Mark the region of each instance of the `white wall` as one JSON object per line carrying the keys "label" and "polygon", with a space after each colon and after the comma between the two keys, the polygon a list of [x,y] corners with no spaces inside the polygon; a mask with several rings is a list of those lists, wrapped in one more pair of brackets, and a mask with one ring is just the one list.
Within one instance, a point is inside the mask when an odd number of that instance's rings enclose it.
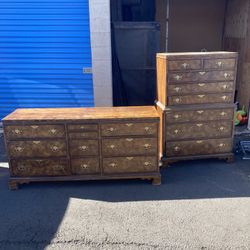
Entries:
{"label": "white wall", "polygon": [[89,0],[90,20],[91,43],[92,51],[92,68],[93,76],[94,94],[94,98],[95,106],[113,106],[112,89],[112,69],[111,46],[111,27],[110,4],[110,0]]}

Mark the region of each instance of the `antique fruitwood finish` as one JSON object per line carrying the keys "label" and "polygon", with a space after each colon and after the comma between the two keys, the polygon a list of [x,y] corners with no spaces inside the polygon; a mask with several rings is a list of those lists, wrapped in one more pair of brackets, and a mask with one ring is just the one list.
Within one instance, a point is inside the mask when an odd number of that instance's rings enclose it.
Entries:
{"label": "antique fruitwood finish", "polygon": [[232,142],[234,127],[233,121],[234,117],[234,97],[237,66],[237,53],[231,52],[197,52],[195,53],[162,53],[157,55],[157,109],[161,116],[161,148],[163,163],[187,159],[214,158],[225,158],[229,161],[233,160],[232,147]]}
{"label": "antique fruitwood finish", "polygon": [[145,107],[130,107],[96,108],[22,109],[18,109],[3,119],[5,139],[9,158],[10,170],[10,178],[9,185],[12,190],[18,188],[18,184],[33,182],[46,181],[85,180],[110,179],[120,179],[131,178],[152,179],[154,184],[161,184],[159,168],[159,116],[154,106],[147,106]]}

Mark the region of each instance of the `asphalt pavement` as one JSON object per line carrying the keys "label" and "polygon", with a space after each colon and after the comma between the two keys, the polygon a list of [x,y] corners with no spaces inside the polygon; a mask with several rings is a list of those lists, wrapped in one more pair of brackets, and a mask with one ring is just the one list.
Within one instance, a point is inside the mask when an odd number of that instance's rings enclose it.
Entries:
{"label": "asphalt pavement", "polygon": [[238,158],[234,164],[228,164],[223,161],[215,160],[198,161],[177,163],[168,168],[162,169],[162,186],[152,186],[150,182],[139,180],[70,182],[48,183],[33,183],[21,186],[18,191],[8,191],[8,167],[3,147],[0,143],[1,156],[0,171],[0,248],[5,250],[34,249],[126,249],[250,249],[250,161],[243,161]]}

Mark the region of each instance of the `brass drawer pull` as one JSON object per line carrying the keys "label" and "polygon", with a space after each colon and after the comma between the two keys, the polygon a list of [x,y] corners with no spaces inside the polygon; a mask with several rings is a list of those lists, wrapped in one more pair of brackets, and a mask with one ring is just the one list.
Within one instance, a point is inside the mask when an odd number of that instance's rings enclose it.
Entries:
{"label": "brass drawer pull", "polygon": [[80,146],[79,145],[79,149],[83,151],[86,151],[88,148],[88,146],[84,145]]}
{"label": "brass drawer pull", "polygon": [[179,150],[180,152],[180,147],[179,146],[175,146],[174,149],[174,151],[178,152]]}
{"label": "brass drawer pull", "polygon": [[25,167],[23,166],[18,166],[17,169],[19,171],[24,171],[25,169]]}
{"label": "brass drawer pull", "polygon": [[223,64],[221,61],[219,61],[215,64],[217,64],[217,66],[221,67]]}
{"label": "brass drawer pull", "polygon": [[84,163],[79,166],[83,169],[87,169],[88,168],[88,164]]}
{"label": "brass drawer pull", "polygon": [[231,74],[228,73],[224,73],[224,76],[227,80],[227,78],[231,77]]}
{"label": "brass drawer pull", "polygon": [[204,74],[205,76],[206,72],[199,72],[199,74],[203,76]]}
{"label": "brass drawer pull", "polygon": [[151,127],[147,127],[147,126],[144,128],[146,132],[150,132],[151,131]]}
{"label": "brass drawer pull", "polygon": [[221,97],[223,100],[227,100],[229,98],[227,96],[223,96]]}
{"label": "brass drawer pull", "polygon": [[134,157],[126,157],[126,159],[130,161],[134,159]]}
{"label": "brass drawer pull", "polygon": [[24,148],[20,146],[16,146],[15,149],[16,152],[21,152],[25,149]]}
{"label": "brass drawer pull", "polygon": [[175,117],[173,118],[177,119],[181,117],[181,115],[177,114],[173,116]]}
{"label": "brass drawer pull", "polygon": [[198,127],[202,127],[204,125],[201,123],[195,125]]}
{"label": "brass drawer pull", "polygon": [[133,126],[133,123],[127,123],[126,126],[129,127]]}
{"label": "brass drawer pull", "polygon": [[222,126],[218,129],[221,131],[224,131],[225,129],[226,128]]}
{"label": "brass drawer pull", "polygon": [[206,85],[204,83],[200,83],[199,82],[198,86],[202,87]]}
{"label": "brass drawer pull", "polygon": [[113,149],[115,148],[115,144],[114,146],[113,144],[109,146],[112,150]]}
{"label": "brass drawer pull", "polygon": [[81,124],[80,129],[85,129],[85,127],[86,126],[82,125]]}
{"label": "brass drawer pull", "polygon": [[173,133],[178,134],[179,132],[179,130],[177,129],[173,131],[175,132]]}
{"label": "brass drawer pull", "polygon": [[180,102],[180,98],[175,98],[175,102],[178,103]]}
{"label": "brass drawer pull", "polygon": [[135,139],[132,138],[126,138],[126,141],[131,142]]}
{"label": "brass drawer pull", "polygon": [[203,114],[205,112],[202,110],[198,110],[197,113],[199,114]]}
{"label": "brass drawer pull", "polygon": [[53,134],[57,133],[57,130],[55,129],[50,129],[49,132]]}
{"label": "brass drawer pull", "polygon": [[57,152],[59,149],[59,147],[55,145],[53,145],[52,147],[51,145],[51,150],[55,152]]}
{"label": "brass drawer pull", "polygon": [[206,96],[204,95],[198,95],[199,98],[204,98]]}
{"label": "brass drawer pull", "polygon": [[41,141],[33,141],[33,144],[37,145],[41,143]]}
{"label": "brass drawer pull", "polygon": [[144,163],[145,166],[149,166],[153,164],[152,163],[147,161],[145,162]]}
{"label": "brass drawer pull", "polygon": [[40,127],[36,125],[32,125],[31,128],[34,129],[38,129]]}
{"label": "brass drawer pull", "polygon": [[221,143],[217,146],[221,147],[221,148],[226,146],[226,144],[225,143]]}
{"label": "brass drawer pull", "polygon": [[197,144],[202,144],[204,142],[201,140],[196,141]]}
{"label": "brass drawer pull", "polygon": [[39,164],[42,164],[43,162],[43,160],[37,160],[35,161]]}
{"label": "brass drawer pull", "polygon": [[110,131],[108,132],[112,132],[115,131],[115,128],[112,127],[106,130]]}
{"label": "brass drawer pull", "polygon": [[226,114],[226,112],[221,112],[220,114],[221,116],[225,116]]}
{"label": "brass drawer pull", "polygon": [[182,76],[180,75],[175,75],[174,78],[175,79],[178,81],[182,79]]}
{"label": "brass drawer pull", "polygon": [[144,147],[146,150],[151,148],[151,145],[149,144],[144,144]]}
{"label": "brass drawer pull", "polygon": [[188,63],[183,63],[182,66],[185,70],[189,65]]}
{"label": "brass drawer pull", "polygon": [[227,89],[229,86],[225,84],[224,86],[223,84],[223,89]]}
{"label": "brass drawer pull", "polygon": [[179,92],[181,89],[181,87],[176,87],[173,89],[177,92]]}
{"label": "brass drawer pull", "polygon": [[117,167],[117,164],[113,162],[114,163],[110,163],[109,166],[114,167],[112,168]]}
{"label": "brass drawer pull", "polygon": [[23,131],[19,129],[15,129],[11,131],[15,134],[21,134],[22,132]]}

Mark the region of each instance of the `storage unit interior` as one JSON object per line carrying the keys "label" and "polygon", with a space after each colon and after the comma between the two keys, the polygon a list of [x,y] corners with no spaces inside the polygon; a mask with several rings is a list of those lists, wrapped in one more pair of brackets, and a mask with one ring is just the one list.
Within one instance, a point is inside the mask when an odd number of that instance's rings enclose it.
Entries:
{"label": "storage unit interior", "polygon": [[[157,52],[185,52],[190,51],[194,52],[199,51],[219,51],[223,50],[240,52],[240,58],[237,83],[236,88],[236,97],[240,104],[248,108],[248,103],[250,96],[249,80],[250,76],[246,72],[250,64],[247,64],[250,53],[243,52],[247,49],[248,39],[247,41],[248,31],[249,1],[245,0],[157,0],[150,1],[146,0],[111,0],[112,24],[119,22],[125,25],[129,22],[130,27],[134,26],[133,31],[128,29],[123,34],[123,39],[119,39],[113,30],[113,39],[112,43],[113,51],[113,75],[114,105],[130,105],[153,104],[155,99],[155,60],[149,56]],[[138,57],[142,58],[140,66],[129,63],[139,61]],[[123,72],[126,67],[134,71],[127,74]],[[138,23],[144,24],[144,35],[142,35],[142,29]],[[129,56],[129,60],[124,67],[124,58]],[[154,32],[152,32],[152,22],[154,25]],[[150,42],[151,46],[143,47]],[[151,70],[150,75],[148,70],[150,65]],[[130,35],[130,39],[125,39]]]}

